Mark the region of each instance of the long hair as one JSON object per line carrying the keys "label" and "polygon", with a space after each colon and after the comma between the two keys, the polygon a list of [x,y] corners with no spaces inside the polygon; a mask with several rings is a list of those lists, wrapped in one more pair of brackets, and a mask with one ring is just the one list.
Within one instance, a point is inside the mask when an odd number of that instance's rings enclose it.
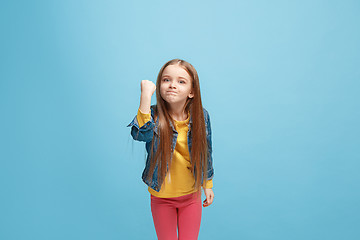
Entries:
{"label": "long hair", "polygon": [[167,165],[169,170],[171,166],[171,151],[173,134],[172,129],[169,123],[171,121],[174,127],[175,126],[174,122],[168,111],[168,103],[161,97],[160,92],[161,78],[164,70],[167,66],[176,64],[186,70],[191,77],[193,98],[188,98],[183,109],[185,113],[190,112],[192,119],[192,124],[190,127],[192,141],[191,152],[191,170],[195,178],[195,189],[199,189],[204,182],[201,183],[201,176],[203,176],[203,180],[205,181],[207,177],[207,165],[208,149],[204,116],[201,98],[199,80],[197,72],[191,64],[181,59],[174,59],[165,63],[160,70],[157,77],[156,88],[156,94],[157,104],[155,105],[154,112],[155,116],[154,121],[156,121],[158,115],[159,126],[158,126],[160,138],[156,152],[153,155],[154,138],[152,142],[148,180],[152,177],[156,164],[158,167],[158,182],[161,187],[167,172]]}

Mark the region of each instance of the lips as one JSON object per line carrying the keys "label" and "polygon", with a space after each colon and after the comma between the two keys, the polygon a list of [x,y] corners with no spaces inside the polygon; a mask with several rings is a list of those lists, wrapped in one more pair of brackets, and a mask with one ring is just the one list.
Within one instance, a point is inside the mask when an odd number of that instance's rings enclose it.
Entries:
{"label": "lips", "polygon": [[176,94],[176,92],[171,91],[167,91],[168,94]]}

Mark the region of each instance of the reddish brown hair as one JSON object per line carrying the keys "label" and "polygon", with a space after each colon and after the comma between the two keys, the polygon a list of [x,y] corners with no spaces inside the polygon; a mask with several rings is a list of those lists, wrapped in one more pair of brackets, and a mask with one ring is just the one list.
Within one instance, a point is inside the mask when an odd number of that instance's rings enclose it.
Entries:
{"label": "reddish brown hair", "polygon": [[[156,165],[158,165],[158,182],[160,186],[163,182],[166,174],[166,165],[171,166],[171,149],[173,132],[169,122],[171,121],[174,127],[175,126],[174,121],[168,111],[168,106],[166,101],[161,97],[160,92],[161,77],[165,68],[170,65],[178,65],[187,71],[191,78],[193,98],[188,98],[183,109],[185,113],[190,112],[192,118],[191,133],[192,143],[191,152],[192,172],[195,173],[195,189],[199,189],[201,186],[207,180],[207,161],[208,149],[204,116],[201,98],[199,80],[197,72],[191,64],[181,59],[173,59],[164,64],[160,70],[157,77],[156,88],[156,94],[157,104],[154,109],[155,116],[154,121],[156,121],[158,115],[160,140],[155,156],[151,156],[150,166],[148,178],[152,177]],[[151,154],[152,155],[153,151],[154,141],[153,140]],[[201,184],[201,175],[205,181]]]}

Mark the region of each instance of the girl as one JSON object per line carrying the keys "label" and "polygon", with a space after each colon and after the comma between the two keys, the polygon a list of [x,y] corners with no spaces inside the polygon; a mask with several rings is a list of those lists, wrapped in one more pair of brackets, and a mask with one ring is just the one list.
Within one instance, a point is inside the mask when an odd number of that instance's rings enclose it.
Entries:
{"label": "girl", "polygon": [[[192,64],[180,59],[173,59],[164,64],[158,75],[156,85],[152,82],[147,80],[141,80],[141,91],[140,106],[136,115],[130,124],[132,137],[136,140],[146,142],[147,158],[142,176],[142,180],[148,185],[151,201],[151,208],[155,229],[159,240],[190,240],[197,239],[200,227],[202,210],[201,201],[201,187],[203,187],[206,198],[203,203],[203,208],[212,204],[214,197],[212,180],[214,173],[212,157],[212,147],[210,118],[208,112],[202,106],[198,74]],[[151,97],[156,90],[157,105],[151,105]]]}

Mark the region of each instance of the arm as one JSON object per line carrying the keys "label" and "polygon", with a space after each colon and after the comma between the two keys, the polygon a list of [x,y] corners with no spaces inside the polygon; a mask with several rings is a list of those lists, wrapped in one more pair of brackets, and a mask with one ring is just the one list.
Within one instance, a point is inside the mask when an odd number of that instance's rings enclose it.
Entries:
{"label": "arm", "polygon": [[142,80],[141,85],[141,93],[140,102],[140,106],[139,108],[142,113],[146,113],[144,114],[150,113],[151,97],[154,92],[156,88],[155,84],[153,82],[146,80]]}
{"label": "arm", "polygon": [[154,122],[151,116],[151,111],[150,107],[151,103],[151,97],[154,92],[156,88],[155,84],[148,80],[141,80],[141,89],[140,106],[137,114],[132,121],[128,126],[129,128],[131,125],[131,134],[134,140],[148,142],[152,140],[153,134]]}
{"label": "arm", "polygon": [[214,193],[212,189],[213,185],[213,179],[212,181],[214,174],[213,164],[212,153],[212,133],[211,128],[210,117],[207,111],[205,110],[204,109],[204,114],[206,123],[207,131],[208,154],[208,166],[207,179],[205,185],[203,188],[206,198],[203,202],[203,207],[207,207],[211,205],[214,199]]}
{"label": "arm", "polygon": [[207,181],[212,180],[214,176],[213,160],[212,153],[212,133],[211,126],[210,117],[207,111],[205,109],[204,111],[205,119],[206,123],[207,133],[208,154],[208,158]]}

